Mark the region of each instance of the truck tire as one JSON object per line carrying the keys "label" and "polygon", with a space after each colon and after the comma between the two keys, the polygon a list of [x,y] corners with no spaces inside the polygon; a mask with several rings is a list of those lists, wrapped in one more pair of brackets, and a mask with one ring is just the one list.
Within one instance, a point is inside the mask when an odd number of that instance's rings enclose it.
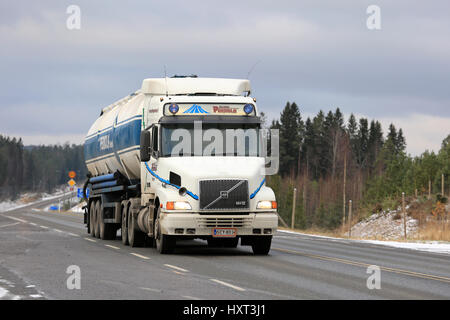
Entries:
{"label": "truck tire", "polygon": [[95,237],[95,201],[92,201],[90,205],[89,214],[89,232],[92,237]]}
{"label": "truck tire", "polygon": [[264,236],[258,237],[260,236],[256,237],[255,238],[252,247],[253,253],[256,255],[266,255],[269,253],[271,245],[272,236]]}
{"label": "truck tire", "polygon": [[144,245],[145,239],[145,234],[142,232],[138,230],[138,228],[136,220],[133,216],[129,206],[128,213],[128,241],[130,246],[133,247],[140,247]]}
{"label": "truck tire", "polygon": [[128,212],[128,205],[123,206],[122,215],[121,234],[122,242],[124,245],[128,245],[129,244],[128,239],[128,230],[127,226]]}
{"label": "truck tire", "polygon": [[154,230],[155,244],[157,251],[161,254],[169,254],[173,252],[176,244],[175,238],[174,237],[169,235],[165,235],[161,233],[160,222],[160,208],[158,208],[157,216],[154,225]]}
{"label": "truck tire", "polygon": [[99,235],[100,239],[105,240],[113,240],[115,239],[116,231],[116,226],[113,224],[104,222],[104,217],[105,213],[104,210],[105,210],[103,206],[100,206],[99,215]]}
{"label": "truck tire", "polygon": [[95,203],[94,218],[95,222],[94,227],[94,236],[98,238],[100,233],[100,227],[99,223],[100,209],[101,203],[98,199]]}

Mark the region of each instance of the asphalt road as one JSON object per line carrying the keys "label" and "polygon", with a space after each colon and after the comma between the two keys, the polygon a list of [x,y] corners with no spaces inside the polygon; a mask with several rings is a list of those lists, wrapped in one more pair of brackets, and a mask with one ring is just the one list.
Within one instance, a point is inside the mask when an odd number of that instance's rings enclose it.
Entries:
{"label": "asphalt road", "polygon": [[[120,240],[104,241],[90,237],[87,233],[80,214],[47,212],[38,210],[53,201],[46,201],[40,204],[7,212],[0,213],[0,299],[213,299],[450,299],[450,256],[360,243],[347,240],[337,240],[278,232],[274,237],[270,254],[266,256],[254,256],[250,247],[239,247],[235,249],[219,249],[207,248],[205,240],[179,242],[175,253],[171,255],[161,255],[151,248],[132,248],[121,244]],[[369,289],[366,282],[371,275],[366,269],[372,264],[380,267],[380,289]],[[72,273],[67,273],[68,266],[78,266],[80,271],[80,289],[68,289],[67,282]]]}

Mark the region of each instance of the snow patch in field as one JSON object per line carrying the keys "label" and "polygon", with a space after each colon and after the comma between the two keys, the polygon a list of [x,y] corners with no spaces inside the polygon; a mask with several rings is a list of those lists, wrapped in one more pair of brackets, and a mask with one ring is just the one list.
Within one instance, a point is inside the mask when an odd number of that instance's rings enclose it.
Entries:
{"label": "snow patch in field", "polygon": [[[400,208],[396,210],[385,211],[373,214],[367,218],[353,225],[351,229],[351,236],[357,238],[373,238],[381,240],[399,240],[404,238],[404,226],[403,215]],[[407,215],[406,218],[406,230],[408,237],[413,237],[417,236],[419,228],[417,220]],[[406,210],[410,207],[406,206]],[[346,235],[348,235],[347,231]]]}

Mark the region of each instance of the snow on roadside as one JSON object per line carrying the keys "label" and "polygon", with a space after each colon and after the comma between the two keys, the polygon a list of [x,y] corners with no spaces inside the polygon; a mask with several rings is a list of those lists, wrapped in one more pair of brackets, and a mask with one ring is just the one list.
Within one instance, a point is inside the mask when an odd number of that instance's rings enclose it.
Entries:
{"label": "snow on roadside", "polygon": [[395,241],[373,240],[362,240],[342,238],[309,234],[294,231],[286,230],[278,230],[278,232],[293,234],[317,238],[328,239],[336,241],[341,241],[359,243],[365,243],[379,245],[394,247],[399,248],[430,252],[450,255],[450,242],[430,241],[411,241],[405,242]]}
{"label": "snow on roadside", "polygon": [[[32,204],[41,202],[42,201],[54,199],[59,197],[64,194],[64,189],[59,189],[52,194],[42,193],[44,194],[34,193],[26,193],[21,195],[20,198],[13,201],[9,200],[4,201],[0,203],[0,212],[5,212],[21,208]],[[26,201],[31,198],[36,200],[33,201]]]}
{"label": "snow on roadside", "polygon": [[85,200],[84,202],[83,200],[82,202],[74,206],[70,209],[71,212],[80,213],[84,213],[83,206],[87,205],[86,204]]}
{"label": "snow on roadside", "polygon": [[376,240],[356,240],[358,241],[375,244],[389,246],[399,248],[411,249],[415,250],[431,252],[437,253],[450,254],[450,243],[441,242],[435,241],[411,242],[386,241]]}

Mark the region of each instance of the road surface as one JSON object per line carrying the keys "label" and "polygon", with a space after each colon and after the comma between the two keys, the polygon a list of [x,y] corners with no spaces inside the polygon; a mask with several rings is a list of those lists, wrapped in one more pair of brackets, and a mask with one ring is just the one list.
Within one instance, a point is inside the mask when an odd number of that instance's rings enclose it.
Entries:
{"label": "road surface", "polygon": [[[278,232],[274,237],[270,254],[266,256],[254,256],[250,247],[239,247],[235,249],[219,249],[207,248],[205,240],[179,242],[173,255],[161,255],[151,248],[133,248],[122,245],[121,240],[107,241],[93,238],[87,234],[80,214],[49,212],[39,210],[55,200],[50,200],[26,208],[0,213],[0,299],[220,299],[450,299],[450,256],[343,240],[338,240]],[[380,289],[369,289],[366,282],[373,273],[366,273],[369,265],[380,266]],[[68,266],[78,266],[80,271],[80,289],[68,289],[67,282],[72,273],[67,273]]]}

